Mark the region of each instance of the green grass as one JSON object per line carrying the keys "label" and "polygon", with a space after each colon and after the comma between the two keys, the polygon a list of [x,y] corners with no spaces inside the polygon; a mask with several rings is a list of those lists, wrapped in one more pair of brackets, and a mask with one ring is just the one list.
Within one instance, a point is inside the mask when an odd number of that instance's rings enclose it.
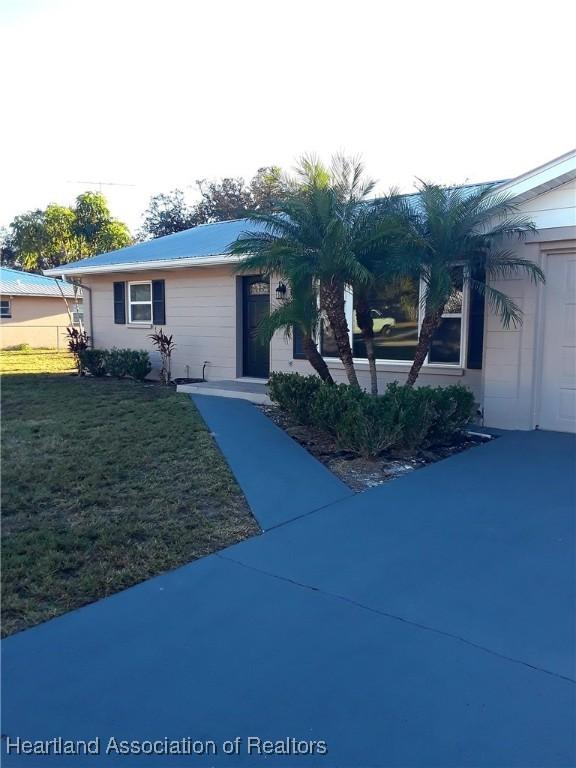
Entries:
{"label": "green grass", "polygon": [[[38,374],[16,375],[28,354],[31,368],[37,371],[41,359],[37,353],[0,353],[0,365],[12,373],[2,380],[2,506],[3,510],[2,557],[3,634],[9,634],[80,606],[219,549],[259,532],[232,474],[189,398],[155,384]],[[41,355],[48,370],[69,368],[69,360]]]}
{"label": "green grass", "polygon": [[59,373],[76,371],[73,357],[70,353],[47,349],[33,349],[24,351],[10,351],[4,350],[0,351],[0,373],[5,374],[40,373]]}

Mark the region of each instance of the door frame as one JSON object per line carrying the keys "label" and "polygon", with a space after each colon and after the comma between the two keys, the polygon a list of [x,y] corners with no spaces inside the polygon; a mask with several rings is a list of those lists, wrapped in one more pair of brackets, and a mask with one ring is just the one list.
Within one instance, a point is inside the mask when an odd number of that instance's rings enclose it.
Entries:
{"label": "door frame", "polygon": [[[270,342],[267,347],[268,352],[267,359],[267,372],[265,376],[257,377],[250,373],[246,373],[247,365],[246,355],[247,353],[246,334],[247,326],[246,322],[247,318],[247,304],[249,297],[248,289],[250,285],[259,282],[267,283],[270,287],[270,279],[257,274],[255,275],[245,275],[240,278],[241,287],[239,292],[241,304],[240,321],[240,335],[241,345],[240,366],[241,370],[240,377],[268,379],[270,371],[271,356],[270,351]],[[268,311],[270,311],[271,301],[270,291],[267,296],[268,304]],[[264,303],[264,299],[260,300]]]}

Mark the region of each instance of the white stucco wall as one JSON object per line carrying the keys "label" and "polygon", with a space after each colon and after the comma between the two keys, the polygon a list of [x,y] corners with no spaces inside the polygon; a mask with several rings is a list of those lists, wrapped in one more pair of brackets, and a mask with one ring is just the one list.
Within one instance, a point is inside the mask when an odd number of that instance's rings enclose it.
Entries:
{"label": "white stucco wall", "polygon": [[206,373],[209,379],[231,379],[237,376],[236,359],[236,282],[229,267],[204,267],[129,273],[85,277],[82,282],[89,290],[85,299],[85,321],[94,346],[100,348],[123,347],[149,350],[153,364],[158,367],[159,359],[148,336],[152,331],[153,325],[114,324],[113,303],[113,281],[165,280],[166,323],[163,327],[166,333],[173,334],[176,347],[173,357],[172,377],[201,377],[203,362],[207,360]]}

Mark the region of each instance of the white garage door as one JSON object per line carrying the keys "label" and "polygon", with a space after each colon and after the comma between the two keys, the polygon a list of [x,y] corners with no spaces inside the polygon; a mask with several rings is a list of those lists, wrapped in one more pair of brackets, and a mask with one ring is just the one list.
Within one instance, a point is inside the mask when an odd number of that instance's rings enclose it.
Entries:
{"label": "white garage door", "polygon": [[544,290],[544,336],[541,381],[539,427],[544,429],[568,432],[576,432],[576,254],[556,254],[547,256],[546,283]]}

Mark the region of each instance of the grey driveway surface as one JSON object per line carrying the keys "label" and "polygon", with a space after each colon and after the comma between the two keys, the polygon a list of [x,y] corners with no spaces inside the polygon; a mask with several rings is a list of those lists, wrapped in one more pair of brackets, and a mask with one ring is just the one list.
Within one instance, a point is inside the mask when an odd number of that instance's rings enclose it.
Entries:
{"label": "grey driveway surface", "polygon": [[[575,765],[574,572],[574,469],[576,441],[566,434],[508,432],[496,440],[359,495],[325,500],[306,499],[307,465],[317,474],[316,462],[307,463],[286,436],[276,438],[268,456],[275,472],[293,473],[290,457],[297,461],[301,485],[294,493],[291,519],[283,496],[281,521],[262,535],[8,639],[4,644],[3,755],[4,765],[205,765],[421,766],[567,767]],[[215,741],[216,753],[195,756],[118,754],[106,751],[111,738],[138,741],[190,738]],[[99,739],[99,755],[66,757],[5,754],[16,738],[46,739],[60,736],[70,739]],[[242,402],[237,420],[204,414],[243,485],[243,468],[225,424],[248,423],[256,410]],[[249,737],[274,740],[326,741],[327,754],[286,755],[261,753]],[[257,517],[275,504],[274,473],[261,473],[261,499],[253,486],[249,498]],[[224,742],[240,736],[239,755],[224,755]],[[290,499],[290,483],[279,484]]]}

